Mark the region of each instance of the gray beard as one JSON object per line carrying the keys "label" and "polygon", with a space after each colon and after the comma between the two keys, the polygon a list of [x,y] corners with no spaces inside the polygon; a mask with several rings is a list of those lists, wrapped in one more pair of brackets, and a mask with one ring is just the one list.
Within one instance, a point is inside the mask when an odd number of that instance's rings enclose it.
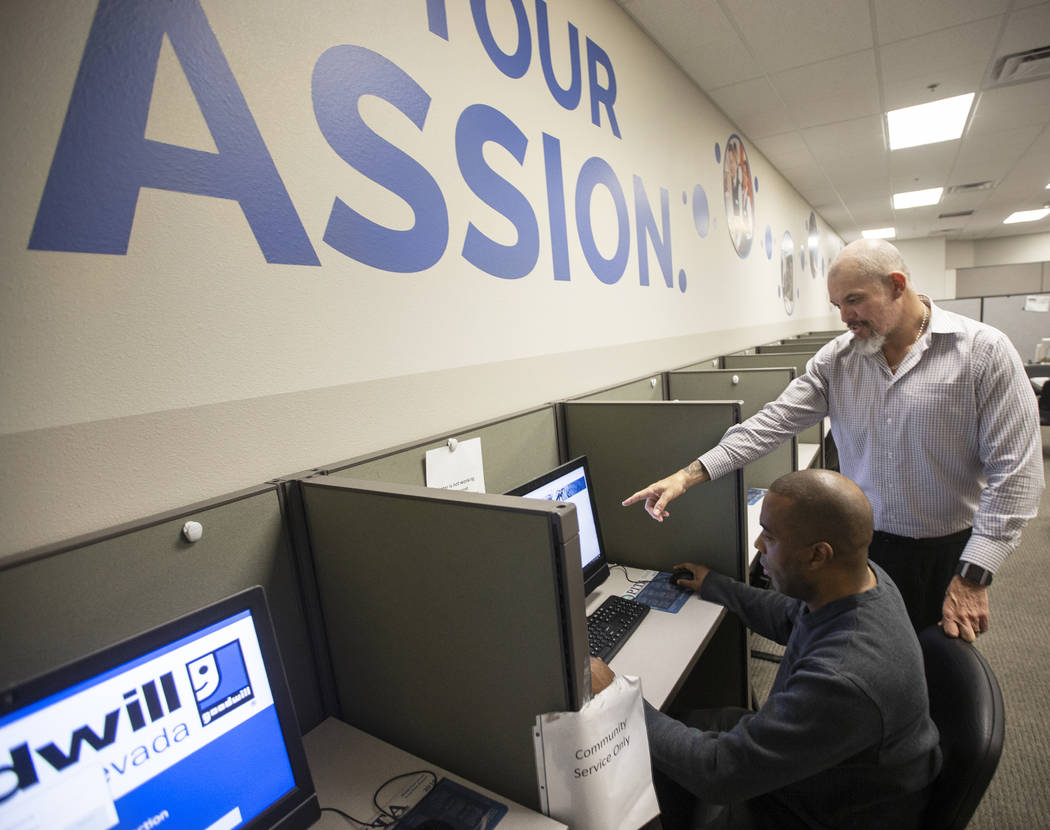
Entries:
{"label": "gray beard", "polygon": [[852,341],[854,349],[859,353],[864,355],[873,356],[881,351],[886,340],[886,335],[873,333],[869,338],[859,338],[855,335]]}

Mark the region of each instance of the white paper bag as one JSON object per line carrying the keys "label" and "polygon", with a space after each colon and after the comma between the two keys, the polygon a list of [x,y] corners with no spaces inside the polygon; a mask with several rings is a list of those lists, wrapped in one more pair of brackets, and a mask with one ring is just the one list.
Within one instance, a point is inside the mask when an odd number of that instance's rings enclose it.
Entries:
{"label": "white paper bag", "polygon": [[642,703],[641,684],[638,678],[618,675],[610,686],[590,701],[578,712],[555,712],[537,716],[534,733],[540,801],[544,813],[567,824],[574,830],[636,830],[658,814],[659,810],[652,782],[651,765]]}

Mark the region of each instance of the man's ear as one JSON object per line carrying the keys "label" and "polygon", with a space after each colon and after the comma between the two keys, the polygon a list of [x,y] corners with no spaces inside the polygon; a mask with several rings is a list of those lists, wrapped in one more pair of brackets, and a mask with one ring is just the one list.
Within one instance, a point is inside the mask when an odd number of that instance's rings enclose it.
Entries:
{"label": "man's ear", "polygon": [[894,271],[889,274],[889,278],[891,282],[893,297],[895,299],[902,295],[906,289],[907,285],[907,278],[903,273]]}
{"label": "man's ear", "polygon": [[827,566],[831,563],[834,557],[834,551],[830,543],[824,541],[820,541],[811,545],[808,564],[811,569]]}

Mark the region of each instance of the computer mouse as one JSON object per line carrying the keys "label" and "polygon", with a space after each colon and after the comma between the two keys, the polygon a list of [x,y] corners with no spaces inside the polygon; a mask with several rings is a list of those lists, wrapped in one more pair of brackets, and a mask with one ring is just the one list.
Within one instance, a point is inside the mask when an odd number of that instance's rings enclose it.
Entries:
{"label": "computer mouse", "polygon": [[677,585],[680,579],[693,579],[693,574],[688,568],[675,568],[671,574],[669,580],[672,584]]}

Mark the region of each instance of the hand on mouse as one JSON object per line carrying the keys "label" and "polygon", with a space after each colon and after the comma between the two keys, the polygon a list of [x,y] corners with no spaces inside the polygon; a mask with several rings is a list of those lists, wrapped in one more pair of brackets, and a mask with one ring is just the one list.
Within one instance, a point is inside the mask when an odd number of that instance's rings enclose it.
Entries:
{"label": "hand on mouse", "polygon": [[672,576],[672,580],[678,587],[694,591],[698,591],[710,570],[707,566],[693,563],[682,563],[675,566]]}

